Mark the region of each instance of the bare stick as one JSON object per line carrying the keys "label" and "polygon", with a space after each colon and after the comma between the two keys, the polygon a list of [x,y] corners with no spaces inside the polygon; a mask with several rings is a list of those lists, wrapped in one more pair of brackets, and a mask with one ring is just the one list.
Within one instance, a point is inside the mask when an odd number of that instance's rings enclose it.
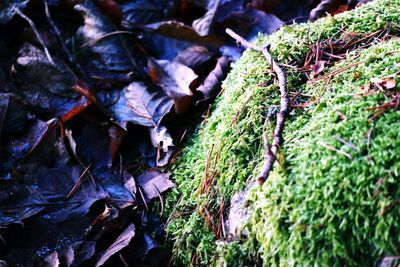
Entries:
{"label": "bare stick", "polygon": [[321,141],[318,141],[317,144],[329,150],[333,151],[346,157],[350,159],[352,159],[352,155],[350,155],[350,154],[335,148]]}
{"label": "bare stick", "polygon": [[18,7],[14,6],[12,6],[12,9],[23,19],[28,22],[34,32],[36,37],[43,48],[47,58],[52,65],[56,65],[55,64],[44,42],[44,41],[36,27],[33,21],[22,12]]}
{"label": "bare stick", "polygon": [[43,0],[45,7],[45,11],[47,19],[49,22],[52,28],[53,29],[58,40],[66,54],[70,63],[75,66],[82,76],[87,80],[88,80],[86,72],[85,72],[81,66],[76,60],[75,56],[70,52],[64,41],[60,31],[53,19],[50,12],[47,0]]}
{"label": "bare stick", "polygon": [[280,110],[277,116],[276,121],[276,125],[271,145],[269,144],[268,139],[265,147],[271,149],[266,149],[265,160],[261,170],[258,177],[259,184],[263,184],[268,177],[276,159],[276,155],[279,147],[283,141],[282,135],[285,123],[290,110],[290,103],[286,86],[287,86],[287,81],[285,72],[281,68],[278,63],[274,60],[269,52],[268,47],[260,47],[250,43],[240,36],[228,28],[225,32],[243,46],[262,53],[268,62],[270,63],[273,70],[277,76],[280,93],[281,100],[280,101]]}

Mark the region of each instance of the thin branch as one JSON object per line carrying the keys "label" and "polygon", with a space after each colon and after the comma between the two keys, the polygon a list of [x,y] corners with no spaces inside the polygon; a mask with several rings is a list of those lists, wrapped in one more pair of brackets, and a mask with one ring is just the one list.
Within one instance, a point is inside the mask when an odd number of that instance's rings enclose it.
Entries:
{"label": "thin branch", "polygon": [[66,54],[70,63],[76,66],[76,67],[82,76],[83,75],[87,79],[86,74],[82,67],[77,63],[75,58],[73,54],[71,54],[64,41],[60,31],[59,29],[52,18],[49,8],[47,0],[43,0],[45,8],[45,12],[47,19],[55,33],[56,36],[58,40]]}
{"label": "thin branch", "polygon": [[44,41],[36,27],[33,21],[22,12],[18,7],[14,5],[12,8],[21,18],[28,22],[34,32],[36,37],[43,48],[47,58],[52,65],[56,65],[55,64],[46,46]]}
{"label": "thin branch", "polygon": [[317,144],[329,150],[333,151],[346,157],[350,159],[354,158],[350,154],[335,148],[321,141],[318,141]]}
{"label": "thin branch", "polygon": [[276,120],[276,124],[272,141],[271,146],[269,143],[267,144],[270,148],[270,150],[267,149],[264,163],[258,177],[259,184],[263,184],[268,177],[276,159],[276,155],[279,147],[283,141],[282,135],[285,123],[287,119],[288,115],[290,111],[290,102],[287,89],[287,81],[285,73],[279,65],[273,58],[269,52],[268,47],[260,47],[250,43],[240,36],[231,30],[227,28],[226,33],[236,40],[239,43],[243,46],[262,53],[268,62],[270,62],[273,70],[277,76],[280,93],[280,110],[277,116]]}
{"label": "thin branch", "polygon": [[113,32],[107,33],[95,39],[89,41],[85,43],[80,46],[80,49],[95,45],[98,42],[108,37],[115,35],[124,34],[128,34],[132,35],[133,33],[129,31],[115,31]]}
{"label": "thin branch", "polygon": [[89,164],[84,170],[77,180],[75,184],[71,190],[70,191],[65,198],[66,199],[67,199],[71,198],[73,194],[77,191],[79,187],[82,183],[91,166],[91,164]]}

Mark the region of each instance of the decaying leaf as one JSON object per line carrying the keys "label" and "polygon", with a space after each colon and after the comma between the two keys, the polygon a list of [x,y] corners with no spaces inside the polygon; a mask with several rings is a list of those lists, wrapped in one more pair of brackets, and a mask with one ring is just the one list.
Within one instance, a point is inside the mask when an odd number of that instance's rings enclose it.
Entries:
{"label": "decaying leaf", "polygon": [[17,60],[15,66],[16,71],[15,75],[17,87],[14,92],[28,103],[35,110],[48,116],[58,116],[66,113],[78,105],[83,105],[88,101],[72,88],[78,83],[77,77],[60,61],[53,56],[54,64],[50,63],[44,52],[29,44],[24,44],[21,49]]}
{"label": "decaying leaf", "polygon": [[220,0],[213,0],[208,2],[208,6],[206,14],[202,17],[194,21],[192,26],[196,31],[199,35],[203,36],[207,35],[212,32],[212,29],[214,21],[215,21],[217,12],[220,7]]}
{"label": "decaying leaf", "polygon": [[314,75],[318,75],[319,74],[323,71],[325,67],[326,61],[320,60],[321,61],[317,61],[314,65],[311,66],[312,72]]}
{"label": "decaying leaf", "polygon": [[160,194],[169,189],[174,187],[176,185],[169,179],[170,173],[162,173],[156,170],[149,170],[144,173],[136,178],[137,185],[141,187],[144,193],[147,202],[154,198],[157,198]]}
{"label": "decaying leaf", "polygon": [[150,1],[144,0],[138,0],[140,1],[129,2],[121,5],[121,7],[123,14],[122,22],[122,26],[128,29],[132,29],[134,27],[139,25],[143,25],[159,21],[164,17],[164,11],[162,5],[162,1],[157,1],[155,4]]}
{"label": "decaying leaf", "polygon": [[114,125],[109,128],[108,132],[111,139],[110,144],[110,150],[111,160],[110,164],[115,161],[116,158],[121,144],[124,136],[126,135],[126,131],[120,127],[116,125]]}
{"label": "decaying leaf", "polygon": [[213,58],[213,53],[209,51],[206,47],[194,45],[189,47],[185,49],[180,52],[179,53],[174,60],[196,71],[198,70]]}
{"label": "decaying leaf", "polygon": [[216,96],[223,80],[226,76],[230,68],[230,64],[231,62],[227,57],[223,56],[223,57],[219,58],[215,67],[210,73],[199,88],[197,88],[197,91],[201,93],[202,95],[201,99],[208,99],[214,96]]}
{"label": "decaying leaf", "polygon": [[119,122],[130,122],[149,127],[157,127],[160,123],[162,119],[171,109],[173,105],[172,99],[161,90],[146,87],[144,83],[138,82],[133,82],[122,90],[118,100],[109,110],[113,118],[114,118]]}
{"label": "decaying leaf", "polygon": [[112,256],[124,248],[129,245],[130,242],[135,235],[135,226],[134,224],[130,224],[111,245],[102,255],[97,262],[95,266],[97,267],[101,266]]}
{"label": "decaying leaf", "polygon": [[157,149],[156,158],[156,165],[161,167],[167,165],[170,158],[173,152],[173,146],[174,148],[173,140],[166,127],[162,125],[160,125],[162,126],[149,128],[150,133],[150,137],[152,145]]}
{"label": "decaying leaf", "polygon": [[94,78],[99,77],[105,79],[110,79],[120,81],[130,81],[133,72],[140,77],[140,71],[136,63],[126,45],[124,37],[124,32],[117,31],[110,21],[100,12],[91,0],[86,0],[82,3],[75,6],[76,10],[82,13],[84,20],[84,24],[79,30],[78,35],[82,37],[83,41],[82,48],[86,55],[82,55],[81,59],[82,65],[87,67]]}
{"label": "decaying leaf", "polygon": [[22,220],[30,217],[38,213],[43,210],[48,203],[47,201],[41,194],[27,186],[21,183],[11,180],[0,179],[1,192],[0,193],[0,228],[14,223],[21,224]]}
{"label": "decaying leaf", "polygon": [[0,138],[6,138],[13,135],[20,133],[26,126],[28,122],[27,115],[27,109],[24,104],[20,101],[12,94],[4,93],[0,93]]}
{"label": "decaying leaf", "polygon": [[175,110],[176,114],[181,115],[185,113],[189,106],[191,101],[192,93],[190,87],[193,82],[197,79],[197,76],[192,69],[184,65],[174,61],[160,60],[156,61],[149,58],[148,64],[149,72],[150,76],[155,83],[161,86],[164,92],[174,100]]}
{"label": "decaying leaf", "polygon": [[375,78],[371,79],[371,83],[372,82],[380,89],[392,89],[396,87],[396,83],[393,77],[387,77],[383,78]]}
{"label": "decaying leaf", "polygon": [[146,26],[145,28],[153,33],[176,39],[194,44],[201,45],[214,48],[218,48],[224,44],[224,39],[216,35],[206,34],[201,34],[194,29],[188,26],[183,23],[176,21],[162,21],[164,22],[154,23]]}

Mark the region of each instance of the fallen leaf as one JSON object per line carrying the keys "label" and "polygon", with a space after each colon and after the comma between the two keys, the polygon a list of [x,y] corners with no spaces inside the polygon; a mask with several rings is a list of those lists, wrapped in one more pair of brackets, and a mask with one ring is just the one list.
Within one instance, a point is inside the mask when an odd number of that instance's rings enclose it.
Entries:
{"label": "fallen leaf", "polygon": [[220,8],[220,4],[221,0],[210,0],[208,3],[207,11],[205,15],[200,18],[194,21],[192,25],[193,29],[200,35],[203,36],[207,35],[211,33],[213,29],[214,23],[218,9]]}
{"label": "fallen leaf", "polygon": [[20,50],[15,66],[16,73],[14,75],[16,82],[15,94],[19,96],[25,101],[36,111],[44,114],[49,118],[53,118],[67,113],[76,107],[83,105],[88,101],[77,92],[73,88],[78,81],[75,75],[59,60],[55,57],[53,57],[54,64],[50,63],[44,52],[29,44],[24,44]]}
{"label": "fallen leaf", "polygon": [[48,203],[46,199],[39,193],[28,186],[13,180],[0,179],[1,192],[0,193],[0,227],[6,226],[10,224],[22,224],[22,220],[26,219],[38,213],[43,210]]}
{"label": "fallen leaf", "polygon": [[135,226],[134,224],[130,224],[118,237],[112,244],[103,254],[96,263],[96,267],[102,266],[109,258],[124,248],[129,245],[130,242],[135,235]]}
{"label": "fallen leaf", "polygon": [[326,61],[321,60],[319,61],[318,61],[313,65],[311,67],[313,74],[316,75],[320,74],[322,71],[323,73],[323,71],[325,67]]}
{"label": "fallen leaf", "polygon": [[153,33],[180,40],[193,44],[202,45],[207,47],[211,47],[215,49],[219,48],[221,46],[225,44],[224,39],[218,36],[209,34],[204,35],[200,34],[194,29],[180,22],[171,20],[172,21],[165,21],[157,23],[146,25],[144,29],[151,31]]}
{"label": "fallen leaf", "polygon": [[122,21],[122,26],[128,29],[132,29],[136,26],[143,25],[159,21],[164,18],[165,11],[163,10],[162,1],[157,1],[155,4],[147,0],[137,0],[139,1],[129,2],[121,5],[121,9],[123,14]]}
{"label": "fallen leaf", "polygon": [[148,63],[149,73],[154,83],[160,85],[164,92],[174,100],[175,110],[175,114],[181,115],[185,113],[189,107],[191,101],[192,93],[190,86],[198,77],[193,70],[188,67],[184,65],[174,61],[160,60],[154,61],[156,60],[149,59]]}
{"label": "fallen leaf", "polygon": [[387,77],[383,78],[372,78],[371,81],[372,82],[380,89],[386,89],[386,90],[395,88],[396,87],[396,83],[394,79],[391,77]]}
{"label": "fallen leaf", "polygon": [[79,11],[82,15],[84,19],[84,25],[78,31],[78,36],[82,38],[84,43],[81,44],[81,50],[86,53],[80,53],[80,60],[82,64],[88,68],[90,73],[94,78],[98,77],[104,79],[110,79],[115,81],[124,82],[130,81],[133,73],[137,76],[141,76],[141,72],[127,47],[123,34],[128,33],[118,31],[111,23],[98,9],[91,0],[85,0],[84,2],[75,6],[75,10]]}
{"label": "fallen leaf", "polygon": [[167,165],[170,158],[173,152],[173,146],[174,148],[173,140],[166,127],[162,125],[160,125],[162,126],[149,128],[151,142],[154,147],[157,148],[156,161],[156,165],[160,167]]}
{"label": "fallen leaf", "polygon": [[231,61],[226,57],[224,56],[220,58],[219,58],[215,67],[209,74],[204,81],[201,86],[197,88],[197,91],[201,93],[202,94],[201,99],[202,100],[210,99],[210,98],[215,96],[217,95],[220,88],[222,82],[225,77],[230,69],[230,65]]}
{"label": "fallen leaf", "polygon": [[123,138],[126,134],[126,131],[120,127],[116,125],[112,125],[108,130],[109,135],[111,139],[110,144],[110,149],[109,147],[111,157],[111,161],[109,164],[110,167],[115,160],[118,154],[120,146],[122,142]]}
{"label": "fallen leaf", "polygon": [[317,20],[317,19],[326,15],[326,13],[331,13],[338,9],[340,5],[345,4],[348,2],[345,0],[324,0],[326,1],[321,1],[316,7],[311,10],[310,15],[310,20],[313,21]]}
{"label": "fallen leaf", "polygon": [[144,173],[136,178],[137,187],[139,185],[142,189],[146,198],[146,202],[149,202],[151,199],[159,197],[160,194],[169,189],[174,187],[176,185],[169,179],[170,173],[162,173],[156,170],[149,170]]}
{"label": "fallen leaf", "polygon": [[149,88],[140,82],[133,82],[121,91],[118,101],[108,109],[112,117],[116,119],[117,122],[131,122],[140,125],[150,127],[157,127],[160,123],[163,117],[168,113],[169,113],[173,105],[172,99],[162,91],[155,88]]}
{"label": "fallen leaf", "polygon": [[28,113],[26,106],[20,101],[12,94],[6,93],[0,93],[0,138],[3,139],[17,134],[24,130],[27,125],[28,121],[27,117]]}
{"label": "fallen leaf", "polygon": [[213,58],[213,53],[209,51],[206,47],[194,45],[189,47],[185,49],[180,52],[179,53],[174,60],[196,71],[203,67],[206,64]]}

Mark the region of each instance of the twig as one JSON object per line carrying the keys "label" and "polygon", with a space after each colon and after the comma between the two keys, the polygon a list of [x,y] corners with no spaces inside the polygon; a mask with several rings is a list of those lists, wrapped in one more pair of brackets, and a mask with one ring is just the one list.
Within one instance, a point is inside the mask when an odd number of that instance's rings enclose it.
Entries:
{"label": "twig", "polygon": [[82,183],[91,166],[91,164],[89,164],[84,170],[80,176],[77,180],[74,186],[73,187],[70,191],[65,198],[66,199],[67,199],[71,198],[73,194],[77,191],[79,187]]}
{"label": "twig", "polygon": [[49,8],[48,3],[49,0],[43,0],[45,8],[45,12],[47,19],[49,22],[52,28],[53,29],[58,40],[66,54],[70,63],[75,65],[78,70],[80,74],[87,78],[85,72],[80,65],[80,64],[77,63],[75,58],[71,53],[67,47],[62,37],[61,33],[59,29],[52,18]]}
{"label": "twig", "polygon": [[89,41],[80,46],[80,49],[95,45],[98,42],[110,36],[122,34],[133,34],[132,32],[128,31],[115,31],[113,32],[107,33],[95,39]]}
{"label": "twig", "polygon": [[333,151],[346,157],[350,159],[352,159],[352,155],[350,155],[350,154],[335,148],[321,141],[318,141],[317,144],[329,150]]}
{"label": "twig", "polygon": [[277,116],[276,121],[276,125],[271,145],[267,141],[266,148],[268,144],[270,149],[266,151],[265,160],[261,170],[258,177],[259,184],[263,184],[268,177],[271,170],[275,161],[277,152],[279,147],[283,141],[282,135],[285,123],[290,110],[290,105],[288,93],[286,86],[287,86],[287,81],[285,72],[281,68],[278,63],[274,60],[269,52],[268,47],[260,47],[250,43],[240,36],[231,30],[227,28],[226,33],[236,40],[239,43],[243,46],[262,53],[268,62],[270,62],[273,70],[277,76],[280,93],[281,100],[280,101],[280,110]]}
{"label": "twig", "polygon": [[352,143],[341,138],[337,136],[334,138],[339,141],[345,145],[351,148],[356,151],[360,151],[358,147],[357,147]]}
{"label": "twig", "polygon": [[55,64],[44,42],[44,41],[36,27],[33,21],[28,17],[16,6],[12,6],[12,8],[22,19],[26,20],[31,27],[34,32],[36,37],[43,48],[47,58],[52,65],[56,65]]}

